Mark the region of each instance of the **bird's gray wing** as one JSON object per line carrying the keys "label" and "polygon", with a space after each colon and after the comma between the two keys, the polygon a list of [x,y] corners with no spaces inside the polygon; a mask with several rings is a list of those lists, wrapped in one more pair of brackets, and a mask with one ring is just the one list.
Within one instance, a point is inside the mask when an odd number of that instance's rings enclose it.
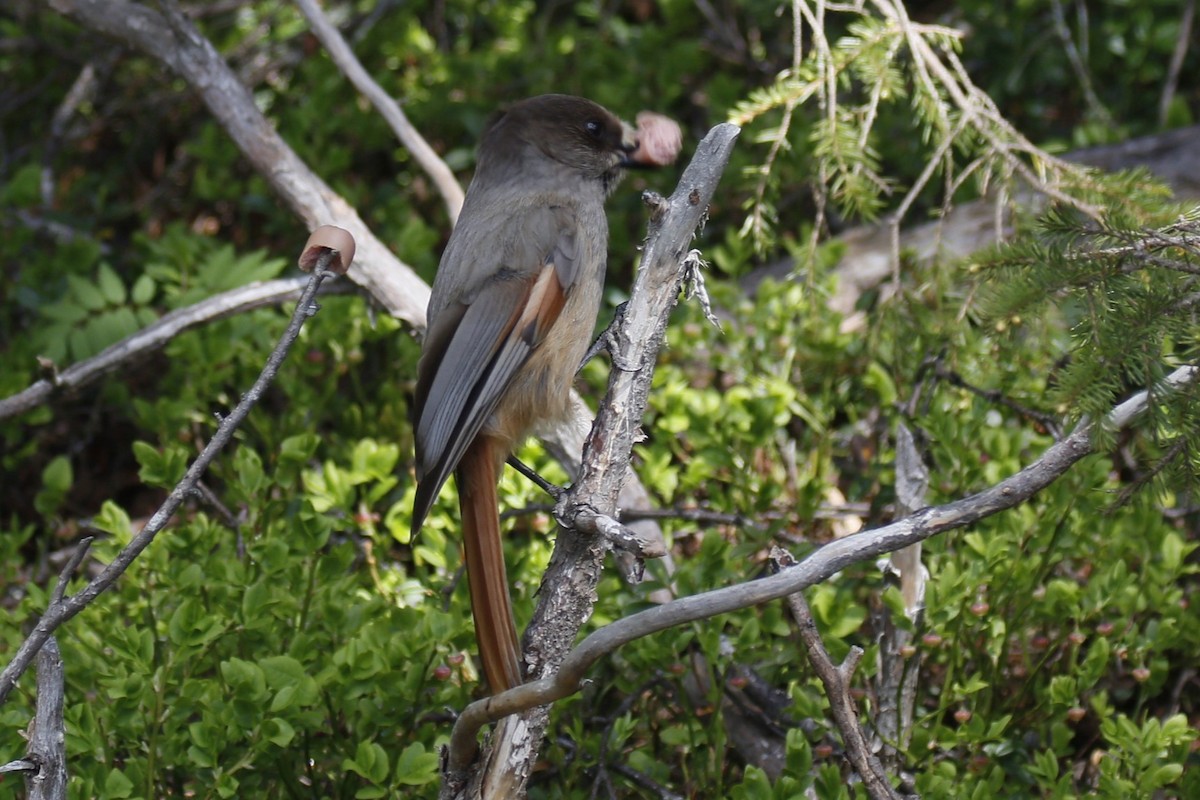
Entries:
{"label": "bird's gray wing", "polygon": [[496,243],[504,254],[496,270],[444,307],[430,326],[419,369],[416,397],[416,438],[418,486],[413,517],[413,532],[417,532],[439,491],[498,404],[512,380],[559,317],[578,274],[578,253],[574,215],[562,206],[532,209],[511,218],[512,227],[501,234],[508,244]]}

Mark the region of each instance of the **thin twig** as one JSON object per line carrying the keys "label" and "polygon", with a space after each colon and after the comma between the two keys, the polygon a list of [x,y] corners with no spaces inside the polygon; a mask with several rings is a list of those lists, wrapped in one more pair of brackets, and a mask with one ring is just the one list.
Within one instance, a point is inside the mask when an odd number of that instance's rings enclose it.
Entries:
{"label": "thin twig", "polygon": [[[208,298],[188,307],[172,311],[150,325],[113,344],[94,356],[56,372],[53,377],[39,380],[23,390],[0,401],[0,420],[26,412],[47,402],[56,395],[69,394],[93,383],[115,370],[125,367],[161,348],[184,331],[230,316],[262,307],[277,305],[300,296],[309,279],[303,275],[299,277],[252,283]],[[354,292],[354,287],[346,282],[337,282],[327,287],[324,293]]]}
{"label": "thin twig", "polygon": [[519,459],[514,455],[510,455],[506,462],[511,466],[519,473],[528,479],[545,492],[557,501],[562,495],[564,491],[562,488],[551,483],[544,478],[532,468]]}
{"label": "thin twig", "polygon": [[[1032,464],[987,489],[941,506],[929,507],[891,524],[828,542],[794,567],[776,575],[667,602],[616,621],[590,634],[566,656],[557,672],[467,706],[453,728],[449,751],[450,769],[463,768],[475,750],[475,739],[481,726],[513,714],[555,702],[577,691],[593,663],[622,645],[663,630],[783,598],[807,588],[860,561],[871,559],[1017,506],[1062,476],[1077,462],[1094,452],[1093,435],[1096,423],[1085,418],[1068,437],[1054,443]],[[1119,430],[1127,427],[1148,408],[1150,391],[1141,391],[1117,406],[1100,423],[1105,429]],[[1180,390],[1200,379],[1200,366],[1179,367],[1154,388],[1155,395]]]}
{"label": "thin twig", "polygon": [[230,440],[274,378],[299,334],[304,322],[318,310],[314,299],[323,280],[332,274],[324,270],[329,258],[337,255],[336,251],[329,251],[312,275],[300,298],[287,328],[266,363],[257,380],[229,415],[223,418],[216,433],[163,503],[147,523],[116,556],[110,564],[81,591],[49,606],[37,624],[0,675],[0,706],[4,703],[17,681],[33,661],[38,652],[57,628],[80,612],[116,581],[168,523],[176,511],[193,492],[195,485],[216,456]]}
{"label": "thin twig", "polygon": [[[858,709],[849,691],[852,675],[865,651],[856,646],[851,648],[844,662],[840,666],[833,663],[825,647],[803,594],[798,592],[787,597],[787,604],[795,619],[810,662],[823,685],[834,721],[841,733],[847,756],[866,787],[872,800],[900,800],[902,796],[892,788],[882,764],[871,752],[858,721]],[[772,554],[772,561],[780,571],[789,568],[795,563],[791,555],[777,547]]]}
{"label": "thin twig", "polygon": [[[1071,67],[1075,74],[1090,110],[1102,124],[1111,126],[1113,122],[1111,114],[1100,99],[1095,90],[1088,67],[1075,44],[1075,40],[1067,24],[1061,0],[1050,0],[1055,30]],[[1080,39],[1086,42],[1088,33],[1086,27],[1080,31]]]}
{"label": "thin twig", "polygon": [[231,530],[237,531],[240,526],[238,518],[224,503],[221,499],[202,479],[196,483],[196,494],[204,504],[211,508],[223,525]]}
{"label": "thin twig", "polygon": [[1171,108],[1176,94],[1179,79],[1190,44],[1195,16],[1196,0],[1187,0],[1179,25],[1179,32],[1169,65],[1167,75],[1160,98],[1158,112],[1158,121],[1159,127],[1166,127]]}
{"label": "thin twig", "polygon": [[87,554],[95,537],[88,536],[80,540],[77,546],[68,560],[61,570],[57,581],[49,600],[49,605],[53,606],[61,602],[64,598],[67,586],[71,578]]}
{"label": "thin twig", "polygon": [[660,800],[685,800],[684,796],[676,793],[661,785],[645,774],[638,771],[619,761],[615,761],[607,765],[609,769],[625,777],[642,789],[653,793],[654,796]]}
{"label": "thin twig", "polygon": [[106,76],[116,59],[118,52],[114,47],[103,52],[99,57],[87,62],[83,67],[53,115],[44,141],[40,182],[41,205],[47,209],[54,208],[55,176],[53,170],[53,165],[67,131],[67,126],[82,104],[90,102],[98,90],[102,79]]}
{"label": "thin twig", "polygon": [[[614,344],[622,362],[641,367],[631,371],[620,369],[610,372],[609,386],[584,449],[581,472],[569,491],[570,501],[560,507],[559,520],[615,518],[619,493],[628,476],[631,455],[649,394],[655,356],[665,337],[670,312],[677,300],[683,275],[681,260],[710,203],[740,130],[732,124],[717,125],[699,144],[670,199],[648,198],[654,212],[622,326],[614,332]],[[539,594],[539,603],[525,637],[525,654],[530,676],[544,680],[557,671],[584,621],[590,616],[610,540],[576,532],[560,533]],[[460,735],[450,750],[441,796],[453,797],[475,780],[486,796],[520,796],[549,718],[545,708],[507,721],[495,731],[482,769],[469,774],[479,720],[472,726],[455,726]]]}
{"label": "thin twig", "polygon": [[1063,434],[1059,420],[1053,415],[1024,405],[1013,400],[999,390],[990,390],[975,386],[967,381],[956,372],[939,363],[935,365],[934,373],[936,377],[986,400],[1008,408],[1020,415],[1040,425],[1056,439],[1061,438]]}
{"label": "thin twig", "polygon": [[296,0],[296,4],[338,68],[371,103],[390,126],[397,137],[431,179],[442,196],[452,224],[457,218],[464,200],[464,192],[453,173],[408,119],[398,103],[369,75],[338,30],[329,20],[314,0]]}
{"label": "thin twig", "polygon": [[37,764],[37,772],[25,776],[28,800],[66,800],[68,777],[66,755],[64,714],[65,678],[63,665],[56,639],[51,635],[37,655],[37,699],[27,754],[28,759]]}

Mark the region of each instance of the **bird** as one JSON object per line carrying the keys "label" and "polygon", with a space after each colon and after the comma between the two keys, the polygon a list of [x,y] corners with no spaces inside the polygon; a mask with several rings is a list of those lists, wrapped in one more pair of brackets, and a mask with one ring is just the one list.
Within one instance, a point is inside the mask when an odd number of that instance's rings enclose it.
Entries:
{"label": "bird", "polygon": [[[537,424],[566,417],[573,380],[591,340],[600,305],[606,268],[608,229],[604,203],[628,167],[663,165],[678,151],[679,127],[665,117],[639,115],[637,130],[600,105],[580,97],[550,93],[516,102],[491,119],[481,135],[475,171],[456,225],[443,252],[431,291],[413,402],[416,487],[411,529],[415,538],[447,479],[454,473],[458,491],[465,566],[481,663],[491,692],[498,693],[523,682],[523,658],[513,616],[500,533],[497,486],[505,461]],[[647,143],[639,147],[639,129]]]}

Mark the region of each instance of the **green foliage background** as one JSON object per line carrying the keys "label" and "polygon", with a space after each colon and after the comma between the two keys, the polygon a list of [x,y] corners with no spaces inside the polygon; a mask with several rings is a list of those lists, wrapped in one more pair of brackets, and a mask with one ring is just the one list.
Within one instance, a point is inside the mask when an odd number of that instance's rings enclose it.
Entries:
{"label": "green foliage background", "polygon": [[[450,486],[416,542],[407,536],[412,487],[408,407],[418,346],[408,331],[353,297],[328,297],[274,386],[206,481],[234,518],[196,502],[108,594],[59,632],[67,673],[71,797],[432,797],[451,712],[480,694]],[[931,363],[1046,415],[1094,413],[1157,377],[1143,365],[1195,363],[1196,319],[1169,302],[1192,291],[1187,270],[1133,272],[1075,259],[1068,248],[1095,240],[1107,245],[1172,225],[1179,211],[1128,178],[1097,193],[1130,201],[1102,232],[1067,212],[1020,224],[1027,238],[968,265],[905,263],[905,290],[887,303],[864,297],[865,328],[850,329],[828,308],[836,246],[809,253],[821,113],[803,104],[769,179],[773,223],[764,247],[739,234],[781,113],[772,109],[747,125],[702,239],[722,331],[685,304],[677,313],[657,375],[636,468],[659,503],[741,514],[749,524],[707,527],[667,520],[682,595],[759,576],[769,546],[781,543],[800,556],[841,531],[841,498],[870,525],[891,519],[895,425],[915,427],[928,450],[931,504],[961,497],[1020,469],[1053,441],[1040,420],[930,375]],[[1200,797],[1195,758],[1200,622],[1196,619],[1195,400],[1185,395],[1018,509],[927,543],[928,611],[912,657],[922,668],[914,737],[903,758],[917,790],[927,797]],[[0,397],[38,378],[38,355],[64,366],[92,355],[164,313],[233,286],[284,274],[304,234],[178,78],[32,3],[0,9],[0,147]],[[498,103],[549,90],[587,95],[626,116],[650,107],[679,118],[691,142],[776,81],[792,61],[790,10],[773,2],[444,2],[327,4],[364,62],[465,181],[476,134]],[[648,781],[689,797],[854,797],[819,685],[806,664],[782,607],[769,605],[634,642],[598,667],[586,692],[558,704],[533,797],[660,796]],[[0,656],[9,657],[45,604],[64,551],[86,533],[100,536],[93,557],[106,563],[154,508],[254,377],[286,322],[286,310],[264,309],[204,326],[92,389],[0,424]],[[1058,149],[1149,132],[1179,24],[1176,4],[1107,2],[1065,9],[1088,59],[1093,99],[1053,39],[1053,3],[912,5],[912,18],[968,29],[961,56],[974,78],[1033,141]],[[200,26],[252,86],[258,103],[302,157],[349,199],[390,246],[428,280],[449,227],[437,195],[379,118],[347,88],[289,3],[251,2],[194,11]],[[857,686],[876,671],[878,618],[897,603],[875,564],[862,564],[811,590],[808,599],[835,658],[856,644],[867,649]],[[744,699],[748,672],[778,690],[763,737],[787,754],[781,777],[746,762],[724,725],[730,704]],[[612,201],[610,307],[621,300],[644,224],[637,189],[671,190],[672,173],[634,176]],[[547,514],[513,516],[507,552],[519,620],[528,620],[554,535]],[[929,149],[901,102],[880,111],[869,161],[900,188],[913,182]],[[605,577],[591,628],[638,609],[667,576],[653,563],[645,587]],[[20,756],[33,698],[29,676],[0,712],[0,763]],[[100,66],[101,87],[60,132],[45,134],[56,109],[86,61]],[[799,277],[747,291],[737,279],[783,256],[802,259]],[[1184,124],[1197,106],[1196,56],[1189,53],[1168,123]],[[835,230],[897,199],[864,196],[835,203],[828,221]],[[545,503],[527,483],[506,475],[500,497],[513,510]],[[563,475],[531,442],[523,456],[554,480]],[[607,368],[596,362],[583,371],[588,392],[600,393]],[[1102,317],[1082,313],[1095,295],[1141,302],[1101,304]],[[30,220],[63,224],[75,235],[54,237]],[[21,796],[12,779],[0,783],[0,797]],[[1094,367],[1119,352],[1121,370]],[[850,30],[830,20],[831,42]],[[919,389],[919,412],[902,410]]]}

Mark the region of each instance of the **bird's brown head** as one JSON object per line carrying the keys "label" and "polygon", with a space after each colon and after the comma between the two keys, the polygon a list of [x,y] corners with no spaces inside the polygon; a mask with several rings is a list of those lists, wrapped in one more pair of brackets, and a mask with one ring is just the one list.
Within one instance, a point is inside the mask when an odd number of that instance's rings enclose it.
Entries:
{"label": "bird's brown head", "polygon": [[639,157],[639,132],[603,107],[589,100],[567,95],[550,94],[530,98],[516,103],[495,118],[484,133],[479,154],[479,170],[515,167],[528,177],[540,170],[558,172],[564,167],[585,179],[598,180],[607,191],[615,185],[623,167],[657,166],[659,162]]}

